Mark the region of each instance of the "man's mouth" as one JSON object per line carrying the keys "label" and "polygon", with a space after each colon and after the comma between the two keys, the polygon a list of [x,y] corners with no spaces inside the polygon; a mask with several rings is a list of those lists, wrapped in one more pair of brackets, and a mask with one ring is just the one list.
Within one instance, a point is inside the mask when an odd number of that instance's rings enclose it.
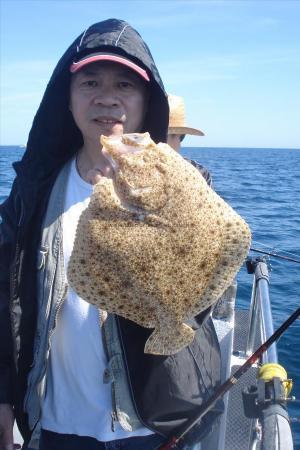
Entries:
{"label": "man's mouth", "polygon": [[123,122],[119,119],[113,118],[108,118],[96,117],[98,118],[94,118],[93,121],[99,123],[99,124],[108,125],[120,124]]}

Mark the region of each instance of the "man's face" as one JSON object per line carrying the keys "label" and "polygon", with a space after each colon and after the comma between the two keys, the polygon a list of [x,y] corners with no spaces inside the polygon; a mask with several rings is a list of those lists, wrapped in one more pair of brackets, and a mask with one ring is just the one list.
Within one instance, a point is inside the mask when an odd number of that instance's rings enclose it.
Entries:
{"label": "man's face", "polygon": [[181,139],[181,135],[175,134],[168,134],[167,141],[168,145],[170,145],[174,150],[178,152],[180,151]]}
{"label": "man's face", "polygon": [[99,138],[101,134],[108,136],[141,131],[147,109],[148,95],[146,84],[140,76],[131,70],[117,63],[105,62],[95,62],[83,68],[77,73],[72,76],[70,91],[70,109],[73,115],[75,121],[83,136],[84,142],[95,145],[99,148]]}

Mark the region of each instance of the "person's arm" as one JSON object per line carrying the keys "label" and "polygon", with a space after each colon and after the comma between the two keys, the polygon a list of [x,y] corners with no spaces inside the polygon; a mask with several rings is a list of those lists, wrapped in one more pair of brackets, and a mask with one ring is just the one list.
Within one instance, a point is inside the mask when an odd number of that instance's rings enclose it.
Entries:
{"label": "person's arm", "polygon": [[212,177],[210,173],[206,168],[196,161],[185,157],[184,159],[186,160],[196,168],[201,174],[206,181],[209,187],[211,187],[213,190],[213,186]]}
{"label": "person's arm", "polygon": [[192,160],[189,160],[189,161],[202,175],[206,181],[210,188],[211,187],[212,189],[212,177],[210,173],[206,168],[196,161]]}

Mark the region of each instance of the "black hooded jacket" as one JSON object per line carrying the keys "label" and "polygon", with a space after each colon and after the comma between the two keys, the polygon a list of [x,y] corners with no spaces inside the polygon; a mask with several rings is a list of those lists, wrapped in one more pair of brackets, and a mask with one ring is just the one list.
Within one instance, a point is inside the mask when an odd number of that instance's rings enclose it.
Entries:
{"label": "black hooded jacket", "polygon": [[[0,245],[0,403],[13,403],[19,427],[26,442],[30,436],[26,415],[23,410],[23,401],[27,385],[27,376],[31,368],[37,315],[36,282],[36,256],[41,234],[41,226],[53,184],[62,166],[82,146],[82,138],[69,110],[70,64],[88,53],[103,50],[125,56],[146,70],[150,78],[150,100],[143,131],[148,131],[155,142],[166,141],[168,122],[168,103],[162,82],[150,52],[140,35],[124,21],[110,19],[91,26],[73,42],[59,61],[48,84],[42,101],[34,119],[23,159],[13,165],[17,174],[10,196],[1,206]],[[143,348],[150,331],[122,318],[118,320],[120,336],[127,365],[127,374],[138,416],[146,426],[164,435],[184,424],[219,382],[220,373],[218,348],[213,328],[206,312],[192,324],[197,331],[193,345],[171,357],[155,357],[144,354]]]}

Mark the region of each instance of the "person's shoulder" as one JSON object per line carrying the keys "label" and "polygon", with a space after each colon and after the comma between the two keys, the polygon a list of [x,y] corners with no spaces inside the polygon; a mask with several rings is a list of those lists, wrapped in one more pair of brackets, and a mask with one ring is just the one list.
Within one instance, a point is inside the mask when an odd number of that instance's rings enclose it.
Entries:
{"label": "person's shoulder", "polygon": [[198,162],[196,161],[185,157],[184,159],[191,163],[202,175],[210,187],[212,186],[212,177],[209,171],[202,165]]}

